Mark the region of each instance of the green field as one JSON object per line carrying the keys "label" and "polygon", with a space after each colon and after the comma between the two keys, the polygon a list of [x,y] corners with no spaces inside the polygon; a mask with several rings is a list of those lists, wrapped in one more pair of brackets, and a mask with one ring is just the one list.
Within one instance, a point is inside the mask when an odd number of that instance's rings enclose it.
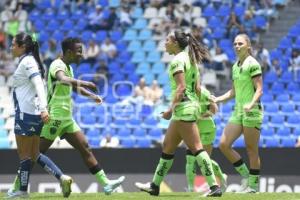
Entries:
{"label": "green field", "polygon": [[[187,200],[208,199],[212,199],[233,200],[300,200],[300,193],[271,193],[249,194],[239,194],[227,193],[220,198],[207,198],[203,197],[198,193],[183,193],[185,192],[179,193],[163,193],[158,197],[154,197],[149,195],[145,193],[115,193],[110,196],[106,196],[102,193],[94,194],[96,193],[84,194],[72,194],[68,199],[89,200],[152,200],[156,199],[167,200]],[[60,194],[48,193],[32,193],[29,199],[40,200],[48,200],[46,199],[54,200],[65,199]],[[5,193],[0,193],[0,199],[5,198]]]}

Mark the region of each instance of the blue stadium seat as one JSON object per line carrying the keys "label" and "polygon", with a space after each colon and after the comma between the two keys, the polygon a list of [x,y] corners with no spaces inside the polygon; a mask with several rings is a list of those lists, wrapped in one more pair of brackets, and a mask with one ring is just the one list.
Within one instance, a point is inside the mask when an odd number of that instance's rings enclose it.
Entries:
{"label": "blue stadium seat", "polygon": [[298,106],[300,106],[300,94],[298,93],[294,93],[292,96],[293,103]]}
{"label": "blue stadium seat", "polygon": [[54,31],[51,37],[57,41],[57,43],[61,42],[64,38],[64,35],[61,31],[57,30],[55,31]]}
{"label": "blue stadium seat", "polygon": [[226,31],[226,29],[222,28],[215,28],[211,36],[212,36],[212,38],[216,40],[220,40],[220,39],[224,38]]}
{"label": "blue stadium seat", "polygon": [[107,106],[103,106],[107,104],[104,103],[100,106],[96,106],[94,109],[94,113],[98,115],[105,115],[105,114],[107,111]]}
{"label": "blue stadium seat", "polygon": [[135,146],[135,141],[136,143],[135,139],[131,138],[122,138],[121,140],[120,138],[120,143],[123,148],[134,148]]}
{"label": "blue stadium seat", "polygon": [[74,22],[72,20],[68,19],[66,19],[66,21],[65,19],[60,27],[60,30],[64,31],[68,31],[73,29],[74,25]]}
{"label": "blue stadium seat", "polygon": [[150,148],[152,144],[151,140],[148,138],[137,138],[136,145],[137,148]]}
{"label": "blue stadium seat", "polygon": [[149,105],[144,105],[146,104],[142,105],[142,108],[140,114],[141,117],[147,117],[151,115],[153,111],[153,107]]}
{"label": "blue stadium seat", "polygon": [[275,134],[274,129],[272,128],[262,128],[261,130],[261,134],[264,138],[267,137],[273,138]]}
{"label": "blue stadium seat", "polygon": [[146,136],[146,130],[140,127],[133,130],[133,136],[136,138],[146,138],[147,134]]}
{"label": "blue stadium seat", "polygon": [[289,115],[294,114],[295,110],[295,108],[294,104],[288,103],[290,104],[285,104],[281,106],[281,113],[285,115]]}
{"label": "blue stadium seat", "polygon": [[267,26],[267,19],[263,16],[258,16],[260,15],[256,16],[255,15],[254,20],[255,24],[258,29],[262,30],[266,30]]}
{"label": "blue stadium seat", "polygon": [[161,58],[161,56],[159,52],[157,51],[153,51],[149,52],[148,56],[146,58],[146,62],[155,63],[155,62],[159,62]]}
{"label": "blue stadium seat", "polygon": [[149,116],[151,117],[147,117],[144,121],[142,125],[142,127],[147,128],[154,128],[156,127],[158,123],[157,119],[153,118],[155,117]]}
{"label": "blue stadium seat", "polygon": [[295,138],[283,137],[285,138],[281,138],[281,146],[284,147],[293,147],[294,148],[296,144],[296,142]]}
{"label": "blue stadium seat", "polygon": [[82,74],[91,73],[91,69],[92,67],[90,63],[81,63],[78,67],[76,71],[77,71],[78,74]]}
{"label": "blue stadium seat", "polygon": [[95,126],[93,125],[95,125],[97,121],[96,122],[96,117],[92,115],[87,115],[89,116],[82,116],[81,121],[82,122],[79,122],[81,127],[84,128],[91,128]]}
{"label": "blue stadium seat", "polygon": [[131,28],[135,29],[140,30],[146,29],[147,25],[147,20],[142,18],[140,18],[136,20]]}
{"label": "blue stadium seat", "polygon": [[67,37],[77,37],[78,36],[78,32],[74,30],[69,30],[67,34]]}
{"label": "blue stadium seat", "polygon": [[117,102],[118,100],[112,95],[107,95],[104,99],[105,102],[111,104],[113,104]]}
{"label": "blue stadium seat", "polygon": [[86,42],[90,42],[89,41],[94,39],[93,36],[93,32],[88,30],[87,30],[83,32],[82,31],[81,37],[83,42],[88,43]]}
{"label": "blue stadium seat", "polygon": [[119,139],[128,138],[131,136],[131,130],[127,128],[125,128],[125,123],[123,127],[124,128],[120,128],[117,134],[119,138]]}
{"label": "blue stadium seat", "polygon": [[153,72],[151,73],[158,74],[158,75],[164,73],[166,69],[164,64],[161,62],[157,62],[153,64],[152,69],[151,71]]}
{"label": "blue stadium seat", "polygon": [[219,41],[219,46],[224,52],[225,50],[226,49],[231,49],[232,47],[232,41],[228,39],[224,38],[220,40]]}
{"label": "blue stadium seat", "polygon": [[53,10],[49,9],[44,13],[41,13],[37,12],[40,14],[38,18],[37,19],[35,15],[33,21],[39,20],[43,19],[42,20],[46,22],[51,20],[54,19],[55,19],[56,15],[56,14]]}
{"label": "blue stadium seat", "polygon": [[270,123],[269,121],[269,126],[273,128],[281,128],[283,125],[285,121],[284,116],[282,115],[278,115],[278,112],[277,115],[273,115],[271,118]]}
{"label": "blue stadium seat", "polygon": [[59,30],[60,26],[59,22],[57,20],[53,19],[47,24],[46,30],[50,31],[54,31]]}
{"label": "blue stadium seat", "polygon": [[133,90],[132,86],[128,84],[119,84],[116,89],[116,95],[119,97],[123,98],[126,97],[134,95],[132,94]]}
{"label": "blue stadium seat", "polygon": [[88,138],[88,142],[90,147],[93,148],[99,148],[100,147],[100,143],[101,139],[100,138],[96,138],[92,137],[93,138]]}
{"label": "blue stadium seat", "polygon": [[265,138],[265,147],[269,148],[270,147],[274,147],[272,148],[276,147],[279,147],[280,145],[280,139],[276,137],[272,137],[274,138]]}
{"label": "blue stadium seat", "polygon": [[143,52],[134,52],[132,57],[131,60],[133,63],[140,63],[144,62],[146,57],[145,58],[145,53]]}
{"label": "blue stadium seat", "polygon": [[215,16],[213,16],[209,18],[208,22],[207,26],[208,24],[208,28],[211,28],[209,29],[214,30],[213,33],[217,28],[221,28],[222,30],[222,24],[223,24],[220,18]]}
{"label": "blue stadium seat", "polygon": [[222,17],[226,17],[230,15],[231,11],[231,10],[229,6],[230,5],[224,4],[222,4],[218,10],[216,14],[217,16]]}
{"label": "blue stadium seat", "polygon": [[277,74],[274,72],[267,72],[264,76],[264,83],[271,84],[277,81],[278,79]]}
{"label": "blue stadium seat", "polygon": [[51,8],[52,7],[51,2],[50,0],[44,0],[36,2],[37,4],[36,5],[39,9],[44,10],[48,8]]}
{"label": "blue stadium seat", "polygon": [[245,147],[244,137],[240,137],[233,143],[233,147]]}
{"label": "blue stadium seat", "polygon": [[233,110],[232,104],[228,103],[224,104],[223,103],[220,110],[222,114],[223,115],[230,114]]}
{"label": "blue stadium seat", "polygon": [[70,19],[75,20],[73,21],[78,21],[78,20],[86,18],[85,17],[85,13],[81,10],[80,9],[76,10],[73,14],[72,12]]}
{"label": "blue stadium seat", "polygon": [[124,34],[123,39],[123,40],[127,41],[132,40],[136,40],[137,38],[137,31],[136,30],[128,29],[127,29]]}
{"label": "blue stadium seat", "polygon": [[129,61],[127,62],[126,62],[121,70],[123,74],[129,74],[133,72],[134,72],[135,68],[135,65]]}
{"label": "blue stadium seat", "polygon": [[300,123],[300,115],[293,114],[295,115],[289,115],[287,118],[287,120],[285,124],[287,127],[294,128],[298,127]]}
{"label": "blue stadium seat", "polygon": [[36,20],[34,23],[35,30],[38,31],[44,31],[45,30],[45,26],[46,26],[44,22],[45,21],[42,21]]}
{"label": "blue stadium seat", "polygon": [[4,128],[3,130],[1,126],[0,127],[0,138],[7,138],[8,136],[7,132]]}
{"label": "blue stadium seat", "polygon": [[70,16],[69,12],[67,10],[63,10],[59,12],[58,11],[56,18],[57,19],[63,21],[66,19],[68,19]]}
{"label": "blue stadium seat", "polygon": [[128,47],[127,46],[127,51],[132,52],[137,52],[141,51],[142,47],[142,45],[140,41],[132,40],[131,42],[130,40]]}
{"label": "blue stadium seat", "polygon": [[83,105],[81,106],[80,107],[79,105],[78,110],[82,116],[85,116],[93,114],[94,110],[94,106],[88,105]]}
{"label": "blue stadium seat", "polygon": [[11,147],[10,140],[9,142],[8,138],[0,138],[0,149],[10,149]]}
{"label": "blue stadium seat", "polygon": [[276,101],[280,104],[288,104],[290,99],[289,94],[279,94],[278,96],[277,94]]}
{"label": "blue stadium seat", "polygon": [[280,94],[284,93],[284,85],[285,84],[276,82],[274,83],[273,84],[271,88],[271,91],[269,92],[273,92],[271,93],[278,95],[276,94]]}
{"label": "blue stadium seat", "polygon": [[150,73],[150,64],[146,62],[143,62],[138,65],[136,70],[135,73],[140,74],[146,74]]}
{"label": "blue stadium seat", "polygon": [[86,136],[89,138],[98,138],[98,140],[101,136],[101,132],[100,129],[96,128],[90,128],[92,129],[88,129],[87,133],[86,131]]}
{"label": "blue stadium seat", "polygon": [[292,134],[291,133],[289,128],[283,127],[281,128],[279,128],[276,132],[277,135],[282,138],[283,137],[291,137]]}
{"label": "blue stadium seat", "polygon": [[84,18],[80,18],[82,19],[79,19],[74,27],[74,30],[81,31],[83,31],[87,25],[87,20]]}
{"label": "blue stadium seat", "polygon": [[299,137],[300,135],[300,126],[293,128],[293,134],[295,137]]}
{"label": "blue stadium seat", "polygon": [[110,0],[109,2],[109,6],[112,7],[119,7],[121,5],[120,0]]}
{"label": "blue stadium seat", "polygon": [[126,127],[131,128],[140,128],[142,123],[142,121],[143,120],[134,118],[127,121],[129,122],[126,123]]}
{"label": "blue stadium seat", "polygon": [[118,56],[117,59],[117,61],[120,63],[125,63],[131,60],[131,55],[126,51],[121,52]]}
{"label": "blue stadium seat", "polygon": [[39,9],[36,9],[32,10],[29,14],[29,20],[32,22],[37,22],[41,20],[41,15],[42,15]]}
{"label": "blue stadium seat", "polygon": [[286,83],[290,83],[291,81],[292,79],[293,81],[293,74],[291,72],[287,71],[284,71],[279,80],[281,81],[279,82]]}
{"label": "blue stadium seat", "polygon": [[121,40],[122,38],[122,32],[118,30],[112,30],[110,34],[110,37],[113,42],[117,42]]}
{"label": "blue stadium seat", "polygon": [[151,73],[151,70],[150,72],[143,75],[144,76],[146,85],[151,85],[154,79],[155,79],[154,74]]}
{"label": "blue stadium seat", "polygon": [[160,141],[162,137],[163,133],[162,129],[156,128],[152,129],[151,129],[148,134],[148,135],[152,140],[156,140]]}
{"label": "blue stadium seat", "polygon": [[138,7],[134,7],[134,8],[131,14],[131,18],[132,16],[133,18],[138,20],[138,18],[142,18],[143,17],[143,13],[144,13],[142,8]]}
{"label": "blue stadium seat", "polygon": [[261,98],[262,103],[265,104],[272,104],[273,102],[273,95],[269,94],[265,93],[267,94],[264,94]]}
{"label": "blue stadium seat", "polygon": [[102,30],[98,31],[97,31],[95,35],[95,41],[99,42],[103,42],[107,37],[107,32]]}
{"label": "blue stadium seat", "polygon": [[160,85],[165,85],[169,83],[169,78],[166,74],[162,73],[160,75],[159,73],[157,80]]}
{"label": "blue stadium seat", "polygon": [[152,38],[152,34],[151,30],[145,29],[143,30],[141,30],[138,36],[138,40],[146,40],[146,41],[151,39]]}
{"label": "blue stadium seat", "polygon": [[132,82],[133,84],[137,84],[139,81],[140,77],[135,73],[132,73],[128,75],[128,81]]}
{"label": "blue stadium seat", "polygon": [[246,8],[244,6],[240,5],[237,5],[236,3],[236,6],[234,8],[234,13],[239,17],[243,16],[245,12]]}
{"label": "blue stadium seat", "polygon": [[152,40],[149,40],[145,41],[142,48],[143,50],[148,52],[153,51],[157,50],[156,49],[156,43]]}
{"label": "blue stadium seat", "polygon": [[211,5],[209,5],[205,7],[202,13],[202,16],[208,18],[208,17],[212,17],[215,16],[216,12],[217,12],[213,6]]}
{"label": "blue stadium seat", "polygon": [[39,34],[38,41],[41,42],[48,42],[48,41],[50,37],[49,38],[49,33],[45,31],[40,31]]}

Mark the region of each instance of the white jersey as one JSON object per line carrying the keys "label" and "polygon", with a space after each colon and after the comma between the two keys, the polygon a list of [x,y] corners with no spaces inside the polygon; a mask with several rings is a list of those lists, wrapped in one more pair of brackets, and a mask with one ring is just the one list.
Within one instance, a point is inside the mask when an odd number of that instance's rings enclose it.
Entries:
{"label": "white jersey", "polygon": [[13,75],[13,84],[14,92],[13,99],[14,97],[15,108],[16,112],[22,112],[35,115],[39,115],[41,112],[39,108],[39,101],[37,97],[37,93],[34,85],[31,80],[32,78],[36,76],[40,76],[40,73],[39,68],[37,63],[32,55],[26,55],[21,57],[17,68]]}

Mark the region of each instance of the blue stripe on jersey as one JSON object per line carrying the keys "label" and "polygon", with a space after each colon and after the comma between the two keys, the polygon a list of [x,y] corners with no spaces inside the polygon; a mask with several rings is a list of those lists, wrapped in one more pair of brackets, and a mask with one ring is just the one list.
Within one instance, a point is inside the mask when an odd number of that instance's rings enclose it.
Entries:
{"label": "blue stripe on jersey", "polygon": [[32,74],[29,76],[29,80],[30,79],[38,75],[39,75],[41,74],[37,72]]}

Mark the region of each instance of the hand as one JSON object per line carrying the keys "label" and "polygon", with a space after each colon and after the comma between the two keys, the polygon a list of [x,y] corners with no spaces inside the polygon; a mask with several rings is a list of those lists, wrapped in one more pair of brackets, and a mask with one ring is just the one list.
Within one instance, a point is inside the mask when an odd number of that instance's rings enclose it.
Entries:
{"label": "hand", "polygon": [[97,93],[98,91],[98,89],[96,85],[92,82],[84,81],[84,82],[83,86],[88,89],[89,89],[94,92]]}
{"label": "hand", "polygon": [[217,97],[213,96],[215,95],[210,95],[209,100],[210,101],[216,103],[217,103]]}
{"label": "hand", "polygon": [[48,122],[50,119],[48,111],[42,111],[41,114],[41,118],[44,123],[48,123]]}
{"label": "hand", "polygon": [[170,109],[164,112],[161,112],[161,116],[163,119],[170,120],[172,116],[172,110]]}
{"label": "hand", "polygon": [[98,95],[96,95],[94,99],[94,100],[96,103],[97,104],[102,104],[103,103],[103,99]]}
{"label": "hand", "polygon": [[246,104],[246,106],[245,104],[243,108],[245,112],[250,112],[253,106],[251,105],[253,104]]}

